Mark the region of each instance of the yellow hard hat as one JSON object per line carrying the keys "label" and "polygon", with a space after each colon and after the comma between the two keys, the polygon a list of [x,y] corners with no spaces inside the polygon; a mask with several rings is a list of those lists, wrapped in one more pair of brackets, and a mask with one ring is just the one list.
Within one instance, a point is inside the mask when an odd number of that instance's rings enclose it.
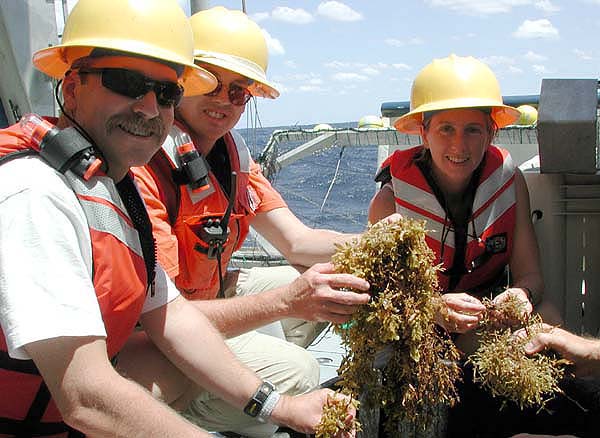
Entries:
{"label": "yellow hard hat", "polygon": [[180,80],[187,95],[205,94],[216,88],[216,80],[212,74],[194,64],[193,59],[193,35],[188,19],[176,0],[79,0],[68,17],[65,25],[61,44],[36,51],[33,56],[33,64],[41,71],[52,77],[59,79],[68,71],[75,60],[90,55],[93,49],[99,48],[145,56],[170,63],[178,64],[184,67]]}
{"label": "yellow hard hat", "polygon": [[254,81],[249,90],[253,95],[262,97],[275,98],[279,96],[279,92],[272,84],[267,81],[266,74],[268,63],[268,51],[265,38],[259,26],[240,10],[231,10],[218,6],[198,12],[190,18],[194,36],[195,46],[194,54],[196,62],[211,64],[237,73]]}
{"label": "yellow hard hat", "polygon": [[461,57],[453,54],[448,57],[434,60],[419,72],[412,85],[410,105],[410,112],[400,117],[394,124],[395,128],[402,132],[418,134],[425,112],[462,108],[474,108],[483,107],[491,109],[491,117],[499,128],[513,123],[519,118],[520,112],[512,107],[504,105],[498,82],[494,74],[486,64],[472,57]]}

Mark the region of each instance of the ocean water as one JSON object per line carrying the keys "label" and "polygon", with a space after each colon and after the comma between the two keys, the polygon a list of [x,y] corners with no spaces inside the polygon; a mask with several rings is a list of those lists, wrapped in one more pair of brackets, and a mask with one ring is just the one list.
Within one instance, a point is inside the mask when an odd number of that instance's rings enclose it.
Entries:
{"label": "ocean water", "polygon": [[[377,149],[375,145],[366,147],[333,147],[301,159],[280,170],[272,179],[273,186],[280,192],[290,208],[305,224],[312,227],[332,229],[343,232],[361,232],[367,224],[367,213],[369,202],[375,191],[374,177],[377,163]],[[283,127],[275,127],[237,130],[246,141],[254,158],[258,157],[266,145],[273,131],[280,129],[291,129]],[[331,124],[336,128],[356,127],[356,122]],[[280,153],[301,145],[299,143],[280,146]],[[313,126],[299,126],[307,130]]]}

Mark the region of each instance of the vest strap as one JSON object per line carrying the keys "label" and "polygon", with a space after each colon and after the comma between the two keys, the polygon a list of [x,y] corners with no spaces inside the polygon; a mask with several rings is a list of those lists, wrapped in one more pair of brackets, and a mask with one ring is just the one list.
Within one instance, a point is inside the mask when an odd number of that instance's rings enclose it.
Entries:
{"label": "vest strap", "polygon": [[14,359],[9,356],[8,352],[4,351],[0,351],[0,369],[3,369],[17,372],[25,374],[40,375],[39,371],[36,366],[32,360],[24,360]]}

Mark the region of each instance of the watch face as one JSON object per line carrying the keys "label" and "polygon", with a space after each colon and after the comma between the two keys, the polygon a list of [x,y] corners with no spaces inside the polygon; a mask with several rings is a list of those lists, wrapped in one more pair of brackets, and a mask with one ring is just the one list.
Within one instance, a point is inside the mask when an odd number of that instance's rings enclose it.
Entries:
{"label": "watch face", "polygon": [[256,417],[260,411],[262,407],[262,403],[257,402],[257,401],[253,399],[248,402],[248,403],[244,409],[244,413],[252,417]]}
{"label": "watch face", "polygon": [[271,383],[267,382],[263,382],[259,387],[253,396],[244,408],[244,413],[252,417],[256,417],[262,409],[264,403],[268,397],[275,388]]}

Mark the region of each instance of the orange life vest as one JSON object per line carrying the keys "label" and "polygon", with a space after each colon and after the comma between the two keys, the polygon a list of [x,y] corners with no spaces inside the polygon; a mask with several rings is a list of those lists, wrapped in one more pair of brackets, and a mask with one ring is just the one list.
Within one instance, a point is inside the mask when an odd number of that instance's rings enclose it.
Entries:
{"label": "orange life vest", "polygon": [[447,213],[438,200],[430,184],[414,161],[415,156],[422,151],[422,146],[394,152],[382,165],[382,169],[389,166],[394,194],[396,211],[406,217],[426,220],[427,235],[426,241],[437,257],[436,263],[442,263],[443,269],[438,276],[440,288],[446,292],[451,285],[450,276],[456,275],[453,290],[476,291],[483,285],[489,284],[502,274],[509,260],[512,249],[516,214],[516,199],[514,183],[515,168],[508,151],[491,145],[487,150],[482,164],[471,210],[471,215],[466,226],[466,246],[460,272],[456,273],[448,272],[454,263],[455,251],[455,225],[450,220]]}
{"label": "orange life vest", "polygon": [[[108,356],[112,358],[122,348],[138,321],[153,274],[153,269],[147,270],[139,234],[128,212],[131,204],[126,206],[120,197],[113,195],[118,191],[112,179],[104,175],[93,176],[89,181],[85,181],[68,170],[64,175],[78,198],[87,219],[92,243],[93,269],[93,281],[107,335],[106,341]],[[42,436],[62,437],[82,436],[79,432],[72,430],[62,422],[62,417],[55,404],[33,361],[12,359],[8,355],[5,337],[0,329],[0,429],[0,437],[9,436],[27,437]],[[19,151],[30,149],[32,141],[21,130],[17,124],[0,131],[0,157]],[[128,181],[139,200],[139,205],[145,213],[143,204],[130,177]]]}
{"label": "orange life vest", "polygon": [[[167,208],[174,233],[178,239],[179,273],[174,279],[179,290],[189,299],[214,299],[219,291],[219,272],[217,259],[208,257],[207,243],[201,236],[200,230],[208,221],[222,218],[228,208],[229,196],[223,190],[213,172],[209,172],[208,185],[205,189],[194,191],[186,183],[175,188],[171,171],[180,167],[177,148],[187,141],[181,128],[175,124],[162,149],[145,168],[150,172],[161,189],[161,199]],[[242,137],[232,130],[222,138],[225,144],[232,171],[237,173],[236,193],[229,225],[230,231],[221,255],[221,272],[224,274],[233,252],[240,248],[249,231],[250,221],[254,217],[258,198],[249,183],[249,175],[251,163],[251,155]]]}

